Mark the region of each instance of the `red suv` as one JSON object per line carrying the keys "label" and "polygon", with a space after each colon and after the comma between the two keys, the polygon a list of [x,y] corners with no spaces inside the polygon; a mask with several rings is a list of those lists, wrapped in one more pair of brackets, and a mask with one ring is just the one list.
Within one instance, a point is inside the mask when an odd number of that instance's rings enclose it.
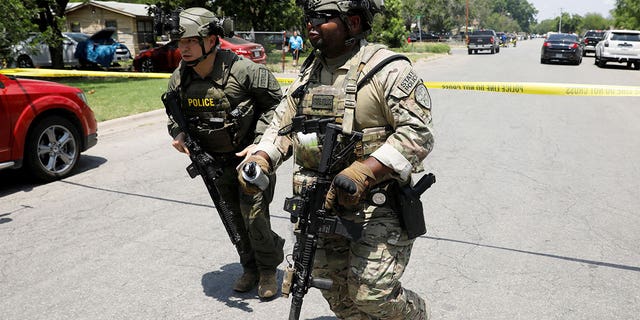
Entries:
{"label": "red suv", "polygon": [[[135,71],[148,72],[173,72],[179,64],[181,60],[181,55],[177,45],[177,40],[173,40],[162,46],[141,51],[133,60],[133,66]],[[230,50],[234,52],[238,55],[249,59],[257,63],[266,64],[266,55],[264,47],[262,45],[248,41],[238,37],[226,37],[220,39],[220,48]]]}
{"label": "red suv", "polygon": [[63,178],[69,175],[78,163],[80,153],[97,144],[97,123],[93,112],[88,105],[84,94],[81,89],[46,81],[17,78],[0,74],[0,170],[10,168],[19,168],[24,165],[35,177],[43,181],[51,181]]}

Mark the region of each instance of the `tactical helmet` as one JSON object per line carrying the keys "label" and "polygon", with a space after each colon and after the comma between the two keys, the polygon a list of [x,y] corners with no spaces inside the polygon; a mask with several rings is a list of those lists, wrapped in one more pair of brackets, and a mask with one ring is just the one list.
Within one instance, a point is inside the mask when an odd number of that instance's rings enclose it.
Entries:
{"label": "tactical helmet", "polygon": [[233,25],[232,21],[228,19],[219,19],[210,11],[204,8],[198,7],[193,7],[180,11],[177,19],[177,28],[174,28],[170,36],[174,39],[193,37],[205,37],[211,35],[225,36],[225,34],[232,34]]}
{"label": "tactical helmet", "polygon": [[305,12],[330,11],[338,11],[344,14],[360,14],[364,20],[364,25],[367,29],[372,25],[374,15],[383,11],[384,9],[384,0],[298,0],[303,2]]}

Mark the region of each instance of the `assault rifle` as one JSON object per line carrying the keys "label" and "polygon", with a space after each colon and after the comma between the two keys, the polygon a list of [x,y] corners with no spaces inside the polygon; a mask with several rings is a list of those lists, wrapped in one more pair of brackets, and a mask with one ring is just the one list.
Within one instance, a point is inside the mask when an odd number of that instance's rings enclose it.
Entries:
{"label": "assault rifle", "polygon": [[284,297],[292,296],[289,320],[299,320],[304,296],[312,286],[321,289],[330,289],[332,285],[332,280],[315,278],[311,276],[318,239],[320,233],[339,234],[349,238],[358,238],[361,230],[356,227],[347,225],[348,222],[328,213],[324,206],[325,198],[331,185],[336,166],[347,161],[352,153],[356,143],[362,139],[362,133],[353,131],[350,135],[341,134],[341,143],[338,143],[338,135],[342,132],[342,128],[331,119],[320,119],[304,120],[304,117],[295,117],[291,126],[279,132],[281,136],[292,132],[315,133],[323,139],[321,157],[318,169],[318,177],[314,184],[302,191],[302,195],[285,199],[284,210],[290,213],[292,222],[297,223],[296,240],[292,255],[293,261],[289,261],[282,285],[282,293]]}
{"label": "assault rifle", "polygon": [[192,179],[199,175],[201,176],[229,237],[239,253],[241,253],[245,250],[239,245],[241,238],[234,220],[233,213],[226,202],[221,197],[215,182],[222,174],[222,170],[211,155],[204,151],[197,140],[188,133],[188,126],[179,104],[179,91],[168,91],[162,95],[162,100],[167,114],[171,116],[185,136],[184,142],[189,151],[189,156],[192,163],[186,168],[189,175]]}

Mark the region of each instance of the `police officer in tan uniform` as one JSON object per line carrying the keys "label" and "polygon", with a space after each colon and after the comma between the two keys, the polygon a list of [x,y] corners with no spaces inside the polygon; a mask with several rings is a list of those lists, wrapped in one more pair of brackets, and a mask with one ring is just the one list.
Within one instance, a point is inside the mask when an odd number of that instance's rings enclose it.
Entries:
{"label": "police officer in tan uniform", "polygon": [[[272,73],[264,66],[238,56],[231,51],[219,49],[219,37],[224,36],[223,21],[204,8],[188,8],[179,14],[179,28],[171,35],[178,40],[182,58],[181,65],[172,73],[169,84],[169,90],[179,90],[181,98],[181,107],[189,126],[189,134],[199,140],[204,150],[213,156],[217,165],[222,166],[222,176],[215,181],[222,198],[229,204],[234,214],[234,220],[241,236],[239,247],[244,248],[239,255],[244,272],[234,285],[234,291],[248,292],[258,285],[258,295],[262,298],[271,298],[277,293],[276,268],[282,262],[284,240],[271,230],[268,206],[272,199],[276,176],[271,176],[271,182],[267,189],[254,195],[248,195],[241,192],[236,175],[236,167],[244,156],[258,141],[273,117],[274,111],[282,96],[280,87]],[[184,134],[170,116],[167,129],[173,138],[172,144],[179,152],[189,153],[184,143]]]}
{"label": "police officer in tan uniform", "polygon": [[293,152],[298,169],[293,178],[294,195],[314,182],[322,148],[322,132],[314,133],[295,132],[284,136],[293,119],[332,119],[341,124],[344,136],[353,131],[363,132],[362,144],[357,146],[351,156],[355,160],[338,169],[323,206],[343,220],[347,220],[362,228],[361,237],[352,239],[337,234],[320,234],[313,270],[314,278],[328,278],[334,281],[330,289],[321,291],[334,313],[341,319],[427,319],[429,314],[425,301],[416,293],[403,287],[400,281],[411,254],[414,238],[410,238],[400,216],[397,196],[399,188],[411,183],[412,173],[423,171],[422,162],[433,148],[433,137],[430,95],[406,57],[393,53],[382,46],[368,43],[363,37],[370,31],[373,17],[381,8],[380,0],[307,0],[304,8],[309,40],[316,49],[302,66],[300,74],[293,83],[276,111],[273,122],[246,160],[258,162],[264,172],[272,172]]}

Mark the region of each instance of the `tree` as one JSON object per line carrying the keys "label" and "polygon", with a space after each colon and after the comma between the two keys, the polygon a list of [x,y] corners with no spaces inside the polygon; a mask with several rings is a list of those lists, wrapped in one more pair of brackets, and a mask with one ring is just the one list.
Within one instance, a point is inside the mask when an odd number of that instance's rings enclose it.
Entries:
{"label": "tree", "polygon": [[66,7],[69,1],[67,0],[35,0],[35,4],[37,12],[37,18],[34,20],[43,39],[49,46],[52,64],[53,68],[64,68],[62,37],[62,31],[64,27]]}
{"label": "tree", "polygon": [[553,19],[558,27],[555,31],[559,31],[565,33],[576,33],[582,25],[583,17],[577,14],[571,14],[566,12],[562,12],[561,19],[560,21],[560,17]]}
{"label": "tree", "polygon": [[27,5],[29,3],[22,0],[4,0],[0,2],[0,12],[11,12],[11,19],[0,19],[0,60],[9,62],[13,59],[12,54],[9,50],[10,46],[17,44],[28,37],[29,32],[33,31],[35,27],[31,20],[35,15],[36,13],[34,9],[29,9]]}
{"label": "tree", "polygon": [[[210,8],[217,12],[221,12],[226,15],[235,17],[236,30],[245,30],[278,31],[294,29],[300,30],[304,29],[303,15],[302,8],[296,5],[296,0],[216,0],[211,3]],[[203,1],[193,1],[199,3]]]}
{"label": "tree", "polygon": [[378,42],[383,43],[391,47],[401,47],[406,41],[406,32],[401,14],[402,10],[402,2],[399,0],[385,0],[385,10],[384,14],[375,16],[370,39],[374,42]]}
{"label": "tree", "polygon": [[538,34],[545,34],[549,32],[557,32],[558,28],[558,23],[557,19],[547,19],[540,22],[532,27],[532,32]]}
{"label": "tree", "polygon": [[603,30],[608,28],[612,23],[612,21],[603,17],[600,13],[587,13],[582,20],[582,23],[579,28],[581,30],[580,34],[587,30]]}
{"label": "tree", "polygon": [[614,8],[612,12],[614,18],[614,22],[617,28],[632,29],[640,29],[640,2],[637,0],[617,0]]}

